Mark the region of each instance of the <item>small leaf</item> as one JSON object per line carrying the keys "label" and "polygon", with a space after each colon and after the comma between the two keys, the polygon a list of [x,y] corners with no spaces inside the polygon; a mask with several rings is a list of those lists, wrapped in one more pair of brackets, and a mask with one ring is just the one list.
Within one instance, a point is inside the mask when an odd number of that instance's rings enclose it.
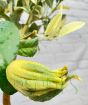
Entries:
{"label": "small leaf", "polygon": [[63,27],[60,31],[59,35],[62,36],[66,35],[81,28],[85,25],[85,23],[80,21],[74,21],[76,22],[72,22],[63,26]]}
{"label": "small leaf", "polygon": [[6,2],[2,0],[0,0],[0,11],[4,10],[7,6]]}
{"label": "small leaf", "polygon": [[50,22],[47,27],[45,33],[46,36],[49,35],[54,31],[55,31],[58,25],[61,21],[62,17],[62,13],[60,14],[58,14],[55,16],[54,17]]}
{"label": "small leaf", "polygon": [[15,24],[19,29],[20,25],[19,22],[21,15],[23,11],[22,9],[16,9],[18,10],[14,10],[14,11],[10,16],[10,22],[11,20],[14,24],[15,22]]}
{"label": "small leaf", "polygon": [[6,10],[7,12],[12,13],[13,11],[13,4],[12,0],[8,3],[8,6]]}
{"label": "small leaf", "polygon": [[63,15],[61,21],[60,22],[56,28],[47,38],[48,39],[53,39],[59,37],[60,37],[59,34],[60,31],[65,24],[66,22],[66,15]]}
{"label": "small leaf", "polygon": [[21,41],[19,46],[18,55],[29,57],[33,57],[37,51],[38,49],[38,38],[36,37],[37,38],[23,40]]}
{"label": "small leaf", "polygon": [[24,7],[23,6],[23,0],[18,0],[17,5],[18,6]]}
{"label": "small leaf", "polygon": [[45,1],[50,8],[52,8],[53,4],[53,1],[55,0],[45,0]]}
{"label": "small leaf", "polygon": [[71,8],[69,6],[63,5],[59,5],[57,8],[58,9],[62,8],[60,7],[62,6],[63,8],[63,10],[69,10]]}
{"label": "small leaf", "polygon": [[[34,8],[32,10],[33,16],[36,16],[37,18],[41,18],[42,14],[42,6],[38,5],[36,5],[32,7]],[[34,17],[33,17],[33,18],[34,18]]]}
{"label": "small leaf", "polygon": [[19,0],[14,0],[14,6],[16,7],[18,3]]}
{"label": "small leaf", "polygon": [[30,0],[35,4],[37,4],[37,0]]}
{"label": "small leaf", "polygon": [[34,48],[23,48],[19,49],[18,54],[18,55],[28,57],[33,57],[37,51],[38,48],[36,47],[32,47]]}
{"label": "small leaf", "polygon": [[25,0],[26,5],[29,6],[30,0]]}
{"label": "small leaf", "polygon": [[19,48],[27,48],[30,47],[28,48],[35,47],[38,45],[38,38],[35,38],[31,39],[21,40],[20,43]]}
{"label": "small leaf", "polygon": [[59,3],[63,1],[64,0],[56,0],[56,2],[60,2]]}
{"label": "small leaf", "polygon": [[37,30],[38,31],[40,27],[35,23],[32,23],[28,30],[28,32],[34,32],[32,31]]}

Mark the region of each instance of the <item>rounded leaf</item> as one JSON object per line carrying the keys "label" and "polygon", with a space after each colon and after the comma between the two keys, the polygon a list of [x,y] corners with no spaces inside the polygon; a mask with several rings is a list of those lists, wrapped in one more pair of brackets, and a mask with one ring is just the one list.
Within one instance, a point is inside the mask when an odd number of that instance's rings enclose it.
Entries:
{"label": "rounded leaf", "polygon": [[17,50],[18,52],[18,47],[20,38],[19,35],[20,37],[18,29],[12,22],[6,21],[1,21],[0,24],[0,88],[6,93],[10,95],[16,92],[16,91],[8,81],[6,77],[6,68],[8,64],[12,61],[13,61],[16,56]]}

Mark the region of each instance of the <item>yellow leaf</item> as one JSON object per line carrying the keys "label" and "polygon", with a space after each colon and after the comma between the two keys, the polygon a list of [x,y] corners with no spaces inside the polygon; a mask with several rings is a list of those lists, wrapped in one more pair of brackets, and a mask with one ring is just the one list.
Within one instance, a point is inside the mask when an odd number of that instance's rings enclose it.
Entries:
{"label": "yellow leaf", "polygon": [[81,28],[85,25],[85,22],[79,21],[74,21],[76,22],[72,22],[68,24],[64,25],[60,31],[59,35],[62,36],[66,35]]}
{"label": "yellow leaf", "polygon": [[55,16],[54,17],[50,22],[48,25],[46,30],[45,33],[46,36],[49,35],[55,31],[62,18],[62,13],[60,14],[58,14]]}
{"label": "yellow leaf", "polygon": [[60,7],[63,6],[63,10],[69,10],[71,8],[68,6],[64,5],[60,5],[56,8],[58,9],[62,8]]}
{"label": "yellow leaf", "polygon": [[[61,29],[64,25],[66,22],[66,15],[63,15],[60,20],[53,31],[53,28],[47,35],[47,39],[51,39],[55,38],[59,36],[59,33]],[[50,29],[51,29],[51,28],[50,27]]]}

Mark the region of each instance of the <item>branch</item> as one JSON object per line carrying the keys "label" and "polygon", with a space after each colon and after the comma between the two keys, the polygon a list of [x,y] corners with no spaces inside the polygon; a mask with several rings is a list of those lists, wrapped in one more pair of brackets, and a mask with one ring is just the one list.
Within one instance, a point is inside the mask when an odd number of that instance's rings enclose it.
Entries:
{"label": "branch", "polygon": [[10,100],[10,96],[4,93],[3,94],[3,105],[11,105]]}

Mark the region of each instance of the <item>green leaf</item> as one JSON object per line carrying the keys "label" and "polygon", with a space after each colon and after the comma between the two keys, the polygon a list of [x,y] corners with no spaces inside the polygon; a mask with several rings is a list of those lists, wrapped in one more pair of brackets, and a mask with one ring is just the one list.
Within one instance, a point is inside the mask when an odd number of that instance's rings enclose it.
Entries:
{"label": "green leaf", "polygon": [[2,0],[0,0],[0,11],[2,11],[3,13],[3,11],[7,6],[6,2]]}
{"label": "green leaf", "polygon": [[3,12],[0,12],[0,18],[4,18],[6,20],[10,20],[8,16]]}
{"label": "green leaf", "polygon": [[21,41],[19,46],[18,55],[29,57],[33,57],[37,51],[38,49],[38,38],[36,37],[37,38],[23,40]]}
{"label": "green leaf", "polygon": [[22,6],[23,8],[23,2],[22,1],[24,0],[18,0],[17,5],[18,6]]}
{"label": "green leaf", "polygon": [[0,23],[0,88],[6,93],[10,95],[16,92],[16,91],[11,85],[8,81],[6,77],[6,68],[9,63],[11,63],[12,59],[13,61],[16,56],[16,54],[18,50],[19,40],[20,40],[19,37],[19,32],[16,26],[12,23],[8,21],[3,21],[1,22]]}
{"label": "green leaf", "polygon": [[19,0],[15,0],[14,3],[15,8],[16,7],[18,3]]}
{"label": "green leaf", "polygon": [[29,6],[30,0],[25,0],[26,5]]}
{"label": "green leaf", "polygon": [[10,22],[11,20],[14,24],[15,22],[15,24],[19,29],[20,25],[19,22],[21,15],[23,11],[22,9],[16,9],[18,10],[14,10],[14,11],[10,16]]}
{"label": "green leaf", "polygon": [[6,10],[7,11],[11,14],[13,11],[13,2],[14,1],[10,0],[8,4],[8,6]]}
{"label": "green leaf", "polygon": [[20,43],[19,48],[27,48],[30,47],[28,48],[32,47],[36,47],[38,44],[38,38],[37,37],[32,39],[21,40]]}
{"label": "green leaf", "polygon": [[68,24],[64,25],[60,31],[59,35],[62,36],[66,35],[77,30],[81,28],[85,25],[85,23],[80,21],[74,21],[76,22],[72,22]]}
{"label": "green leaf", "polygon": [[3,58],[1,54],[0,57],[0,68],[4,68],[5,67],[5,63]]}
{"label": "green leaf", "polygon": [[3,57],[4,58],[6,63],[8,64],[16,57],[16,53],[18,49],[19,42],[20,38],[19,40],[20,36],[19,38],[19,32],[16,26],[12,23],[8,21],[3,21],[1,22],[0,23],[0,53]]}
{"label": "green leaf", "polygon": [[63,1],[64,0],[56,0],[56,2],[60,2],[59,3]]}
{"label": "green leaf", "polygon": [[50,8],[52,8],[53,4],[53,1],[55,0],[45,0],[45,1]]}
{"label": "green leaf", "polygon": [[29,28],[28,31],[29,32],[34,32],[32,31],[37,30],[38,31],[40,27],[35,23],[32,23]]}
{"label": "green leaf", "polygon": [[37,4],[37,0],[30,0],[35,4]]}
{"label": "green leaf", "polygon": [[42,17],[42,6],[38,5],[34,5],[36,6],[33,6],[32,10],[33,16],[34,19],[35,17],[39,19]]}
{"label": "green leaf", "polygon": [[6,66],[5,68],[1,68],[0,66],[0,87],[3,92],[9,95],[11,95],[17,92],[17,91],[8,81],[6,75]]}
{"label": "green leaf", "polygon": [[5,1],[1,0],[0,1],[0,18],[5,18],[3,19],[9,20],[9,17],[4,13],[6,8],[7,8],[7,5]]}
{"label": "green leaf", "polygon": [[34,48],[23,48],[19,49],[18,54],[18,55],[28,57],[33,57],[36,53],[38,48],[36,47],[32,47]]}

